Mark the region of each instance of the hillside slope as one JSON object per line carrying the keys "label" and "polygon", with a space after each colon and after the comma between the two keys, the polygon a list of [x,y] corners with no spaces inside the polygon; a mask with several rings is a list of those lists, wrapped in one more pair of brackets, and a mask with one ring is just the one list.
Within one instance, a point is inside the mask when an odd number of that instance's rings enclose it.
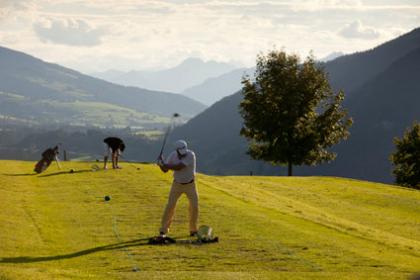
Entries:
{"label": "hillside slope", "polygon": [[326,70],[330,73],[330,82],[335,89],[344,89],[345,92],[353,91],[388,68],[393,63],[418,48],[420,44],[420,28],[416,28],[411,31],[396,38],[369,50],[342,56],[326,63],[325,66]]}
{"label": "hillside slope", "polygon": [[[401,138],[408,127],[412,126],[414,120],[420,121],[420,85],[418,81],[420,70],[420,47],[395,62],[390,67],[373,79],[366,83],[356,91],[351,93],[349,98],[345,102],[350,114],[354,120],[349,139],[333,149],[339,154],[338,159],[330,164],[321,166],[317,170],[317,174],[353,177],[375,181],[389,182],[393,181],[392,172],[392,165],[388,157],[396,150],[393,141],[395,137]],[[313,170],[306,170],[306,174],[313,174]]]}
{"label": "hillside slope", "polygon": [[171,116],[174,107],[178,109],[180,114],[185,117],[192,117],[205,108],[203,104],[181,95],[122,86],[91,77],[70,69],[54,64],[48,63],[23,53],[0,47],[0,106],[1,114],[26,121],[34,121],[42,124],[53,123],[77,124],[88,125],[95,124],[95,120],[103,125],[108,125],[109,119],[108,115],[112,115],[112,121],[122,126],[135,125],[139,123],[163,123],[157,116]]}
{"label": "hillside slope", "polygon": [[[392,55],[381,64],[385,69],[379,69],[375,76],[353,91],[345,91],[344,107],[348,110],[354,122],[349,139],[331,148],[338,155],[335,161],[314,167],[298,167],[294,169],[295,175],[323,175],[348,177],[389,183],[393,181],[391,164],[388,158],[394,149],[393,137],[402,137],[404,131],[416,120],[420,120],[420,112],[419,108],[420,101],[418,77],[420,61],[420,48],[411,48],[413,43],[416,39],[420,40],[420,28],[367,52],[366,57],[382,57],[384,51],[390,50]],[[194,149],[200,154],[202,162],[199,167],[200,171],[209,174],[248,174],[251,170],[254,174],[265,175],[280,174],[280,167],[275,168],[261,162],[252,161],[246,154],[247,144],[245,138],[239,136],[242,120],[239,114],[239,105],[242,99],[242,94],[238,92],[217,102],[182,126],[176,129],[173,134],[175,138],[185,138],[194,144]],[[399,58],[395,60],[397,46],[401,47]],[[361,54],[354,54],[354,58],[358,61]],[[353,79],[353,75],[347,75],[349,79]],[[229,145],[220,145],[227,142]]]}
{"label": "hillside slope", "polygon": [[[159,246],[146,245],[146,239],[156,233],[169,188],[170,175],[161,173],[154,165],[123,164],[123,170],[91,172],[90,163],[76,162],[63,162],[63,170],[58,170],[53,164],[45,174],[33,175],[31,171],[34,162],[0,161],[0,201],[2,208],[0,215],[0,279],[211,279],[405,279],[420,269],[420,239],[419,222],[420,192],[386,185],[345,179],[321,177],[214,177],[199,175],[198,182],[201,204],[200,223],[212,225],[221,243],[198,246],[190,244]],[[187,204],[185,198],[181,198],[173,225],[171,235],[187,241]],[[104,201],[105,194],[112,196],[109,202]],[[69,168],[77,169],[73,174],[68,172]],[[132,267],[137,267],[141,270],[135,273]]]}

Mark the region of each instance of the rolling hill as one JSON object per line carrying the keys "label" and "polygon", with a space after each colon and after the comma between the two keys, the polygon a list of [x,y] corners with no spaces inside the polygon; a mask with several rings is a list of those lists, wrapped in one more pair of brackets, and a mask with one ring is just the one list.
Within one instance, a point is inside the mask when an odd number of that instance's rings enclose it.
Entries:
{"label": "rolling hill", "polygon": [[171,115],[175,106],[181,115],[188,118],[197,114],[205,108],[203,104],[183,96],[169,93],[145,90],[133,87],[124,87],[91,77],[55,64],[48,63],[23,53],[0,47],[0,103],[1,117],[4,119],[41,124],[55,123],[80,125],[119,126],[147,126],[152,127],[167,121],[167,117]]}
{"label": "rolling hill", "polygon": [[325,68],[330,75],[330,81],[333,87],[337,89],[343,89],[347,92],[356,90],[364,84],[391,66],[395,62],[420,47],[420,28],[416,28],[410,32],[402,35],[397,38],[369,50],[352,54],[341,56],[325,64]]}
{"label": "rolling hill", "polygon": [[[402,136],[403,132],[415,120],[420,120],[420,112],[419,108],[420,100],[418,78],[420,59],[420,47],[411,49],[415,41],[420,46],[420,28],[367,52],[344,56],[324,65],[327,71],[334,69],[338,72],[330,72],[331,83],[341,83],[337,77],[348,76],[352,90],[348,90],[344,87],[346,97],[344,104],[354,122],[349,140],[341,143],[332,149],[338,153],[337,159],[329,164],[324,164],[316,168],[310,167],[296,168],[295,173],[299,175],[321,175],[340,176],[384,182],[392,182],[391,165],[388,158],[393,149],[393,138]],[[255,174],[285,174],[280,169],[261,162],[253,161],[246,156],[247,144],[245,139],[239,136],[242,120],[238,112],[239,104],[242,99],[242,93],[238,92],[219,101],[181,127],[174,131],[173,138],[184,138],[192,143],[201,160],[200,171],[211,174],[247,174],[251,171]],[[367,77],[372,77],[360,86],[355,86],[363,81],[358,78],[358,71],[365,71],[364,65],[357,64],[362,62],[361,56],[365,58]],[[384,60],[376,67],[371,66],[379,56]],[[400,55],[397,55],[396,47],[400,47]],[[353,69],[354,74],[348,73],[349,69]],[[329,67],[339,62],[339,66]]]}
{"label": "rolling hill", "polygon": [[[388,157],[394,150],[393,137],[401,138],[407,128],[411,126],[415,120],[420,120],[420,85],[417,81],[420,73],[420,47],[395,62],[387,69],[355,91],[350,93],[348,99],[345,104],[354,120],[354,124],[351,130],[351,137],[345,142],[338,145],[335,149],[339,156],[337,160],[328,165],[320,166],[317,171],[323,175],[350,176],[356,178],[362,178],[377,181],[392,182],[392,167]],[[309,174],[308,170],[303,174]]]}
{"label": "rolling hill", "polygon": [[[190,244],[187,234],[187,202],[185,198],[180,199],[171,233],[180,243],[166,246],[151,246],[146,244],[146,239],[156,233],[169,189],[170,175],[161,173],[155,165],[121,163],[124,169],[92,172],[88,162],[63,162],[63,171],[53,165],[44,174],[32,175],[33,162],[0,161],[1,172],[0,201],[2,208],[0,215],[0,279],[201,279],[405,279],[420,270],[419,191],[362,181],[328,177],[223,177],[198,175],[198,186],[200,194],[200,223],[211,225],[221,241],[216,244],[198,245]],[[108,203],[104,201],[105,194],[112,198]],[[74,173],[69,173],[70,168],[76,169]]]}

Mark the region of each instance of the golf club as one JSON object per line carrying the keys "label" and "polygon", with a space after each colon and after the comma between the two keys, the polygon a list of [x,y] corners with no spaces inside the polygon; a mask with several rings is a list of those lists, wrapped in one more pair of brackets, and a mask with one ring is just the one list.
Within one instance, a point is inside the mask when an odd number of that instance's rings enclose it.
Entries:
{"label": "golf club", "polygon": [[[59,160],[58,155],[59,154],[55,155],[54,159],[57,164],[57,165],[60,171],[62,168],[62,167]],[[62,148],[62,143],[58,143],[56,146],[60,148]]]}
{"label": "golf club", "polygon": [[164,136],[163,143],[159,154],[157,158],[158,162],[160,160],[164,150],[168,136],[172,128],[174,119],[180,116],[178,113],[174,113],[171,118],[170,123],[168,127]]}
{"label": "golf club", "polygon": [[56,155],[55,160],[60,171],[62,168],[59,161],[58,157]]}

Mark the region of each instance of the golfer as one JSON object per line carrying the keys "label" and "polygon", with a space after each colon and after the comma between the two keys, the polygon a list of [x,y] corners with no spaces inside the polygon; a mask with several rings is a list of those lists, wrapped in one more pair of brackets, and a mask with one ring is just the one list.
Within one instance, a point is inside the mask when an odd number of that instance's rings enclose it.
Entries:
{"label": "golfer", "polygon": [[112,165],[113,169],[119,169],[121,168],[118,164],[120,154],[121,155],[125,148],[125,146],[124,141],[117,137],[108,137],[103,140],[104,144],[105,151],[104,158],[104,169],[107,169],[107,161],[111,154],[112,158]]}
{"label": "golfer", "polygon": [[169,195],[168,201],[162,217],[160,232],[160,237],[165,237],[169,230],[174,214],[177,201],[182,194],[185,193],[189,201],[189,226],[190,236],[193,236],[197,234],[197,225],[199,209],[198,204],[198,195],[195,182],[196,162],[196,158],[194,152],[188,149],[187,148],[187,143],[183,140],[179,140],[175,142],[175,150],[165,160],[161,157],[158,162],[160,169],[165,173],[169,170],[173,170],[173,181]]}

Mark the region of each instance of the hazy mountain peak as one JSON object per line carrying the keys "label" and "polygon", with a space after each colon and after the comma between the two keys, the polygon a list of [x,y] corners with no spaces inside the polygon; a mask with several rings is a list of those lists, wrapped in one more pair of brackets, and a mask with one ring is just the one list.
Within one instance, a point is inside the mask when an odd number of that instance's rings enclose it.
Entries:
{"label": "hazy mountain peak", "polygon": [[[223,74],[232,70],[236,67],[228,63],[213,61],[215,60],[205,61],[200,58],[194,57],[189,57],[184,60],[179,64],[176,66],[172,68],[167,69],[166,71],[176,71],[180,69],[182,70],[184,69],[193,70],[195,71],[206,67],[206,71],[210,72],[218,73],[216,76]],[[208,78],[214,77],[214,74],[212,73],[211,76],[207,77]]]}
{"label": "hazy mountain peak", "polygon": [[99,78],[115,83],[128,86],[135,86],[143,88],[179,93],[186,89],[199,84],[210,78],[218,76],[231,71],[236,67],[228,63],[209,61],[206,62],[199,58],[193,57],[185,59],[179,64],[171,68],[155,71],[137,71],[133,70],[128,72],[122,72],[109,70],[101,73],[93,73],[92,75]]}
{"label": "hazy mountain peak", "polygon": [[175,66],[178,67],[186,65],[193,65],[204,64],[205,62],[199,58],[195,57],[190,57],[183,60],[179,65]]}
{"label": "hazy mountain peak", "polygon": [[335,59],[344,55],[344,53],[342,52],[333,52],[324,57],[320,59],[320,61],[325,62],[327,62]]}

